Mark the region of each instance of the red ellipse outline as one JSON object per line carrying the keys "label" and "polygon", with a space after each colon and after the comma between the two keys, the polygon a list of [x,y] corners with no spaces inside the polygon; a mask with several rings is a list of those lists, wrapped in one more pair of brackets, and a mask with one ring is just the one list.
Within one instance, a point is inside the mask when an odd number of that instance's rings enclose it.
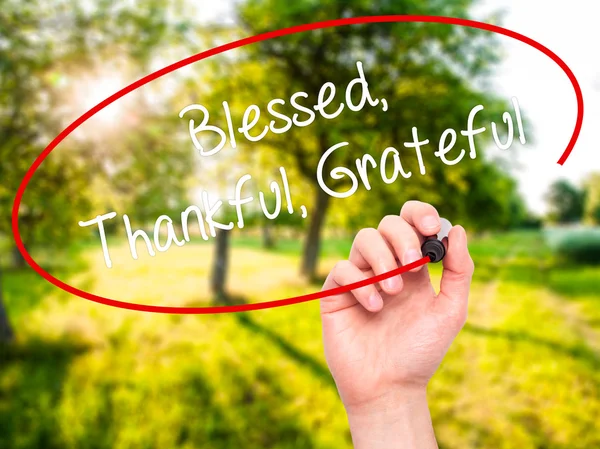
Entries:
{"label": "red ellipse outline", "polygon": [[225,306],[205,307],[176,307],[145,305],[120,301],[96,295],[80,290],[57,279],[38,265],[29,254],[25,248],[18,229],[18,211],[25,190],[33,175],[43,161],[56,146],[77,128],[91,117],[123,96],[152,81],[187,65],[230,50],[261,41],[302,32],[338,26],[372,23],[411,22],[437,23],[462,26],[480,29],[504,35],[523,42],[543,53],[550,58],[565,72],[572,84],[577,98],[577,117],[574,131],[566,149],[558,160],[558,164],[563,165],[569,156],[579,136],[582,124],[584,111],[582,91],[574,74],[565,62],[547,47],[526,36],[499,26],[467,19],[442,16],[412,15],[385,15],[381,16],[368,16],[337,19],[294,26],[240,39],[196,54],[158,70],[136,81],[107,98],[83,114],[60,133],[42,152],[35,160],[26,173],[16,193],[12,211],[12,229],[17,247],[29,265],[46,280],[65,291],[85,299],[102,304],[125,309],[158,313],[183,314],[205,314],[250,311],[294,304],[339,294],[383,280],[429,262],[429,258],[425,257],[413,263],[374,277],[345,286],[295,297],[259,303]]}

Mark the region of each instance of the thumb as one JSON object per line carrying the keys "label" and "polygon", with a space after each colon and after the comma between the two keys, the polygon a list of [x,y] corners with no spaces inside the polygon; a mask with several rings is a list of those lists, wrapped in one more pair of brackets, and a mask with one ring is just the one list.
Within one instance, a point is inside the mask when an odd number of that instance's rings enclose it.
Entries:
{"label": "thumb", "polygon": [[474,270],[474,263],[468,251],[466,232],[462,226],[454,226],[451,230],[448,236],[448,246],[447,253],[443,260],[443,271],[438,299],[438,303],[445,315],[455,317],[460,321],[460,327],[464,324],[467,314],[468,298],[472,277]]}

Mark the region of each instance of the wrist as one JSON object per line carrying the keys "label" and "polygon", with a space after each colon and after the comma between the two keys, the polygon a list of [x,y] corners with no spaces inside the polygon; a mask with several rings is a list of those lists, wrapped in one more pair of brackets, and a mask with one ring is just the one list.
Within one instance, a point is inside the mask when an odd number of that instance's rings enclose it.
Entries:
{"label": "wrist", "polygon": [[367,448],[372,449],[424,449],[437,448],[428,407],[426,390],[425,386],[420,388],[399,389],[391,391],[367,403],[346,407],[350,428],[355,449]]}
{"label": "wrist", "polygon": [[413,386],[407,387],[393,388],[389,389],[380,395],[367,401],[349,404],[344,404],[348,416],[356,419],[374,417],[385,419],[394,419],[394,415],[400,415],[405,413],[413,407],[418,405],[427,404],[427,395],[426,386]]}

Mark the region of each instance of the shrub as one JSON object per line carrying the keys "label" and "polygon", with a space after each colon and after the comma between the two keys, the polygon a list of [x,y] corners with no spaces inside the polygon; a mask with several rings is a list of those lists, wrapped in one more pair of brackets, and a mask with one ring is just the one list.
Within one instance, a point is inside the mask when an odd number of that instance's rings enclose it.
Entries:
{"label": "shrub", "polygon": [[550,246],[555,252],[558,255],[572,261],[584,263],[596,263],[600,264],[600,227],[574,227],[572,228],[559,228],[551,229],[546,231],[546,238]]}

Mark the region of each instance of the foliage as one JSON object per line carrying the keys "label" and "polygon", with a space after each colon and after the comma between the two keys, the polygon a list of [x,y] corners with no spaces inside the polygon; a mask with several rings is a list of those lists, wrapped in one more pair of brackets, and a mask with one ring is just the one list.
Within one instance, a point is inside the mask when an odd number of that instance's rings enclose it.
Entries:
{"label": "foliage", "polygon": [[[405,200],[418,199],[448,208],[458,219],[469,220],[480,228],[508,226],[516,219],[509,214],[519,214],[514,184],[480,156],[449,168],[442,164],[433,154],[431,147],[425,149],[423,159],[428,173],[420,177],[414,150],[403,147],[402,143],[412,141],[411,128],[417,126],[421,138],[427,137],[434,144],[446,128],[463,129],[469,112],[478,103],[486,107],[477,120],[496,120],[507,105],[485,91],[486,78],[498,60],[494,37],[490,34],[463,27],[417,23],[391,24],[387,23],[330,28],[273,39],[243,48],[234,55],[214,58],[213,76],[209,75],[212,92],[202,97],[215,119],[225,125],[223,114],[218,112],[222,100],[228,100],[234,117],[240,117],[246,105],[257,104],[265,111],[267,102],[275,97],[287,100],[278,110],[289,117],[294,113],[287,101],[294,92],[302,91],[309,94],[305,104],[313,104],[323,83],[332,82],[337,92],[331,111],[336,107],[348,83],[357,76],[356,61],[361,59],[373,98],[386,98],[390,106],[386,113],[379,106],[355,112],[345,109],[339,118],[331,120],[319,118],[308,127],[291,129],[280,136],[271,133],[258,144],[245,143],[243,151],[266,151],[271,155],[270,163],[293,167],[294,182],[299,179],[305,182],[304,192],[312,192],[305,259],[310,248],[318,245],[318,238],[326,210],[332,208],[333,222],[353,228],[356,221],[367,222],[388,213],[396,213]],[[249,0],[239,4],[238,15],[243,31],[230,31],[235,35],[251,35],[299,24],[342,17],[383,14],[430,14],[466,17],[473,2],[460,0],[441,3],[433,1],[416,4],[411,1],[313,1]],[[415,173],[412,178],[387,185],[378,177],[379,167],[371,178],[371,189],[366,196],[358,192],[349,199],[327,201],[314,181],[318,161],[329,147],[341,141],[348,141],[350,146],[328,158],[323,170],[326,174],[335,166],[353,167],[356,159],[369,152],[377,161],[387,145],[399,149],[406,169]],[[343,191],[348,187],[349,178],[325,181],[332,188]],[[468,195],[475,196],[478,211],[485,204],[485,213],[471,214]],[[475,138],[481,149],[486,139]],[[261,117],[258,127],[269,123]],[[484,179],[479,176],[483,172],[491,175]]]}
{"label": "foliage", "polygon": [[550,229],[547,232],[547,237],[550,244],[557,254],[565,258],[570,262],[583,263],[600,263],[600,227],[576,227],[578,228]]}
{"label": "foliage", "polygon": [[[10,213],[17,189],[27,170],[43,149],[65,124],[63,116],[59,112],[64,102],[81,100],[75,95],[61,97],[60,85],[70,74],[73,78],[80,72],[95,69],[108,56],[116,59],[122,54],[141,71],[147,69],[156,48],[173,38],[172,29],[182,30],[176,14],[169,17],[160,13],[162,7],[180,5],[181,0],[143,0],[133,3],[105,1],[81,2],[74,0],[32,1],[0,0],[0,180],[0,238],[11,234]],[[81,231],[76,224],[93,210],[100,196],[95,188],[101,175],[110,178],[110,162],[98,156],[98,146],[78,145],[69,142],[50,155],[38,169],[29,184],[18,211],[20,235],[28,249],[40,245],[57,249],[65,245]],[[132,171],[139,173],[145,168],[146,182],[130,185],[129,203],[142,204],[148,212],[159,198],[157,190],[174,187],[171,194],[182,194],[181,184],[193,168],[189,163],[177,163],[175,158],[165,159],[162,148],[157,148],[156,136],[149,133],[134,149],[139,149],[142,142],[156,155],[163,154],[157,163],[144,165],[137,159],[124,170],[132,178]],[[3,305],[2,282],[0,280],[0,329],[9,327]],[[12,252],[16,266],[25,262],[14,246]],[[100,190],[110,197],[111,180]],[[162,175],[170,182],[163,182]]]}
{"label": "foliage", "polygon": [[154,222],[159,216],[164,214],[175,217],[189,205],[188,192],[191,184],[189,179],[193,173],[195,155],[185,143],[172,132],[175,127],[173,118],[161,115],[141,114],[144,127],[131,131],[112,145],[110,152],[106,153],[104,163],[111,164],[111,169],[106,174],[106,180],[117,199],[105,195],[98,198],[108,202],[102,205],[102,213],[111,210],[131,214],[133,219],[142,225]]}
{"label": "foliage", "polygon": [[585,218],[588,223],[600,225],[600,173],[591,173],[585,181],[584,186],[586,191],[585,204]]}
{"label": "foliage", "polygon": [[[138,67],[138,71],[144,70],[151,60],[153,50],[173,38],[171,29],[179,23],[158,13],[164,2],[156,0],[145,0],[134,5],[122,4],[118,7],[111,2],[101,1],[85,6],[80,2],[66,0],[21,2],[13,0],[0,0],[0,172],[3,181],[0,190],[0,208],[3,212],[0,222],[0,233],[8,233],[10,225],[6,214],[11,208],[18,184],[35,158],[64,125],[63,117],[57,112],[69,98],[61,91],[61,83],[68,78],[75,78],[77,73],[93,70],[109,55],[115,59],[122,54]],[[26,245],[33,246],[41,242],[46,245],[60,245],[70,239],[78,221],[88,213],[97,199],[86,187],[95,181],[95,177],[106,170],[106,160],[98,161],[98,145],[65,143],[45,160],[27,189],[19,212],[21,229]],[[182,179],[181,175],[190,171],[190,164],[183,164],[186,170],[168,171],[169,179]],[[145,173],[147,180],[159,185],[152,173]],[[154,134],[150,133],[141,139],[151,139]]]}
{"label": "foliage", "polygon": [[557,180],[551,185],[546,197],[549,208],[549,217],[552,222],[561,223],[569,223],[579,221],[583,218],[585,199],[585,191],[579,188],[566,180]]}
{"label": "foliage", "polygon": [[[47,115],[49,98],[42,94],[49,86],[49,81],[42,76],[52,64],[52,56],[53,44],[51,40],[39,40],[35,38],[36,29],[42,27],[43,8],[39,11],[33,1],[27,5],[9,0],[1,0],[0,5],[0,86],[0,175],[2,182],[0,189],[0,208],[3,212],[0,221],[0,233],[7,234],[10,229],[9,213],[18,185],[26,170],[42,148],[40,141],[46,137],[56,122]],[[69,189],[79,189],[75,184],[81,172],[75,167],[64,168],[56,159],[48,163],[46,172],[37,179],[46,194],[29,202],[25,202],[19,213],[26,225],[21,225],[21,230],[30,242],[34,236],[30,234],[34,231],[39,233],[54,232],[50,242],[61,242],[61,227],[47,222],[45,225],[37,222],[42,218],[44,204],[51,201],[56,205],[68,200]],[[51,196],[48,187],[66,193]]]}

